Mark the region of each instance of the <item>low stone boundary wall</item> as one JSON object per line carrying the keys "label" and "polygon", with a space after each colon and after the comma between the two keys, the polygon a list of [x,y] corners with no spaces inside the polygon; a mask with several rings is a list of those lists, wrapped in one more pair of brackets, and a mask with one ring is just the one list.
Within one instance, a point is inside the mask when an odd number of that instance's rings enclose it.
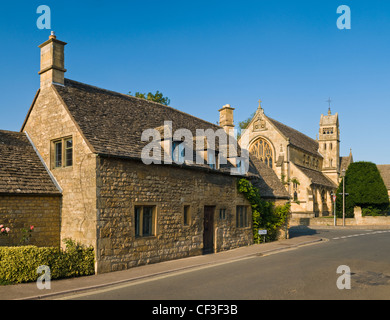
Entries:
{"label": "low stone boundary wall", "polygon": [[[354,212],[354,218],[345,218],[345,226],[377,226],[381,225],[390,227],[390,216],[362,216],[361,207],[355,207]],[[334,226],[334,217],[330,216],[328,217],[296,217],[292,218],[290,222],[290,226],[304,225],[307,226]],[[336,226],[343,226],[343,219],[337,217],[336,222]]]}

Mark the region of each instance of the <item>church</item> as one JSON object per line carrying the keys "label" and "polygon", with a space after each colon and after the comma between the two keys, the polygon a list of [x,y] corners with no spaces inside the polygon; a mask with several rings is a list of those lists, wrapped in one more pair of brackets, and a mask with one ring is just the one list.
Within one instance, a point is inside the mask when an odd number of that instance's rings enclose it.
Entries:
{"label": "church", "polygon": [[325,216],[333,214],[333,204],[332,197],[336,190],[341,179],[343,172],[353,160],[352,153],[345,157],[340,157],[340,134],[338,113],[332,114],[330,107],[327,114],[321,114],[319,126],[319,135],[315,140],[300,132],[266,115],[260,101],[258,109],[241,137],[241,147],[247,148],[252,158],[256,158],[273,170],[284,185],[291,199],[291,209],[294,217],[304,217]]}

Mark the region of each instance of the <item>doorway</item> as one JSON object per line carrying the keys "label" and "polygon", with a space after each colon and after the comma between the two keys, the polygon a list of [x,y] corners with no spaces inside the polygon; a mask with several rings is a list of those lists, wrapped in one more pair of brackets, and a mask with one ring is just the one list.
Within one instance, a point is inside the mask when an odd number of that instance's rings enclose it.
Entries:
{"label": "doorway", "polygon": [[203,254],[207,254],[215,252],[214,251],[214,217],[215,207],[213,206],[205,206],[204,209],[204,223],[203,244]]}

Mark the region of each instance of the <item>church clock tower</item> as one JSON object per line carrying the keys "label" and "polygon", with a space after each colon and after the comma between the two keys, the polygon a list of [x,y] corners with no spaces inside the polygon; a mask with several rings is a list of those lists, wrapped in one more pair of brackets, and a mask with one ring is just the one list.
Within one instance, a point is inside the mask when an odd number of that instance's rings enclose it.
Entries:
{"label": "church clock tower", "polygon": [[328,114],[326,115],[321,114],[319,134],[319,152],[323,155],[323,159],[322,172],[338,185],[340,170],[340,135],[339,126],[338,113],[332,115],[331,112],[330,105],[329,107]]}

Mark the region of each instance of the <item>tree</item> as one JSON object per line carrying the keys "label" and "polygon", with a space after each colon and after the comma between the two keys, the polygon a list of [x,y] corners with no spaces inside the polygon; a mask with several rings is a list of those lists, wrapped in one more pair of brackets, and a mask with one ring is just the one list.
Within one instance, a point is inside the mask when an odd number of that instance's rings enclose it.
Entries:
{"label": "tree", "polygon": [[[137,92],[135,93],[135,97],[141,98],[147,100],[156,102],[167,106],[170,104],[170,100],[168,97],[164,97],[162,93],[157,90],[155,94],[154,94],[150,92],[146,94],[144,93]],[[130,90],[127,94],[132,96],[131,92]]]}
{"label": "tree", "polygon": [[242,130],[247,128],[255,114],[255,113],[256,112],[252,113],[250,117],[245,120],[239,122],[239,128],[238,137],[242,136],[241,135],[241,132]]}
{"label": "tree", "polygon": [[[350,194],[345,197],[345,207],[346,217],[353,217],[353,211],[355,206],[361,206],[363,215],[386,215],[389,208],[389,199],[387,189],[376,165],[370,162],[356,162],[349,165],[345,175],[345,193]],[[341,193],[343,192],[343,182],[341,181],[337,191],[336,210],[339,218],[342,214],[343,198]]]}

